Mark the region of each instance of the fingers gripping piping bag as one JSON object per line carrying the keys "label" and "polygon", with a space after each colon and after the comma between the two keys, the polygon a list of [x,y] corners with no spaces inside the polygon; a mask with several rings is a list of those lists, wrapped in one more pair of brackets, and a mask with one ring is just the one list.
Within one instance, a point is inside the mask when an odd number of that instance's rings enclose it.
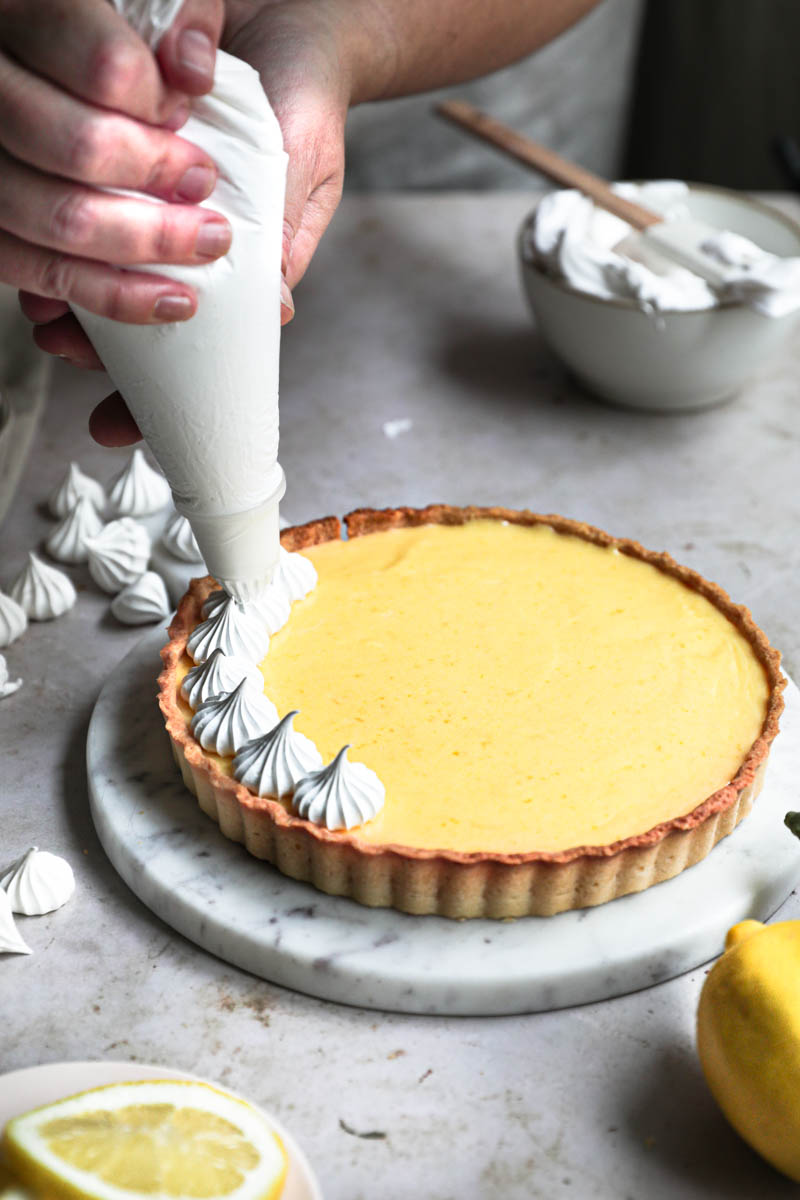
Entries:
{"label": "fingers gripping piping bag", "polygon": [[[124,398],[171,487],[176,508],[188,518],[208,568],[232,596],[245,603],[267,584],[278,558],[278,504],[286,485],[278,461],[278,377],[280,334],[280,268],[286,163],[280,129],[256,73],[249,65],[221,51],[217,55],[214,87],[210,94],[197,98],[181,136],[205,149],[219,166],[218,184],[205,205],[227,216],[234,233],[229,254],[209,265],[188,267],[162,266],[136,267],[183,281],[197,289],[199,309],[189,321],[157,326],[122,324],[75,308],[76,314]],[[180,0],[114,0],[114,5],[154,48],[179,11]]]}

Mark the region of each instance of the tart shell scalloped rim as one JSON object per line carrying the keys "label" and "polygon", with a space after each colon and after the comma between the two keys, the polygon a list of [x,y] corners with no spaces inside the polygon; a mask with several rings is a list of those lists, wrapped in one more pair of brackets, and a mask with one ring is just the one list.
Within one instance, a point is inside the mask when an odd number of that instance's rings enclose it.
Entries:
{"label": "tart shell scalloped rim", "polygon": [[[691,812],[658,825],[644,833],[604,845],[574,847],[562,851],[504,854],[439,850],[367,843],[356,832],[330,831],[294,815],[276,800],[261,798],[222,772],[193,738],[177,703],[176,670],[207,595],[219,585],[210,577],[193,580],[169,629],[170,642],[160,651],[164,666],[159,678],[159,702],[175,756],[187,787],[195,794],[202,810],[219,824],[222,833],[285,874],[333,895],[346,896],[370,907],[392,907],[415,915],[434,914],[455,918],[542,916],[599,904],[667,880],[701,860],[749,812],[762,784],[770,746],[777,734],[786,680],[780,669],[780,659],[745,607],[735,604],[722,589],[663,553],[651,552],[632,540],[616,538],[592,526],[563,517],[495,507],[458,507],[436,504],[424,508],[358,509],[344,518],[348,539],[393,528],[433,524],[456,525],[485,518],[528,526],[543,525],[646,562],[708,599],[747,639],[765,670],[770,690],[762,732],[746,755],[735,777]],[[339,518],[327,517],[283,530],[280,541],[288,551],[300,551],[343,536]]]}

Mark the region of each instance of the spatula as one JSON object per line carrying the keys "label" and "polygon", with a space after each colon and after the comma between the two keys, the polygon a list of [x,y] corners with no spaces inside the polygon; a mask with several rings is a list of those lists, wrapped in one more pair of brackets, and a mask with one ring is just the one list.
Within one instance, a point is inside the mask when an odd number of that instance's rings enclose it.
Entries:
{"label": "spatula", "polygon": [[557,183],[577,190],[593,200],[596,204],[631,225],[636,232],[624,238],[615,249],[634,258],[644,257],[642,252],[648,247],[700,276],[714,289],[723,289],[730,279],[731,266],[715,256],[713,245],[721,230],[693,218],[685,218],[665,220],[663,216],[616,194],[605,180],[586,169],[570,162],[546,147],[520,134],[464,101],[448,100],[437,105],[436,111],[443,117]]}

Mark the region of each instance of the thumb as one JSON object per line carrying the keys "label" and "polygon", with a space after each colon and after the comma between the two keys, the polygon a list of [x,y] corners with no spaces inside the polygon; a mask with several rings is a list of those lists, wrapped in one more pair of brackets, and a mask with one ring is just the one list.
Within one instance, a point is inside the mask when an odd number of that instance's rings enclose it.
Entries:
{"label": "thumb", "polygon": [[159,44],[156,54],[164,80],[171,87],[189,95],[200,95],[209,91],[213,85],[215,57],[224,19],[224,0],[185,0],[178,16]]}
{"label": "thumb", "polygon": [[300,127],[284,128],[285,145],[289,155],[284,214],[282,257],[282,270],[289,288],[293,289],[302,278],[341,198],[344,169],[343,123],[326,111],[321,117],[316,113]]}

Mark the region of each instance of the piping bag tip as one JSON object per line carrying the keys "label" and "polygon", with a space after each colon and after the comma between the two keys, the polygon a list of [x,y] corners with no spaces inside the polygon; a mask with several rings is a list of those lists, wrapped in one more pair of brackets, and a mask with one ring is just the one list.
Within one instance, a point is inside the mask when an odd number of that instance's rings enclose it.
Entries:
{"label": "piping bag tip", "polygon": [[188,519],[209,572],[232,597],[241,604],[249,603],[258,597],[270,583],[278,562],[280,543],[279,502],[285,491],[285,478],[279,465],[275,463],[273,470],[277,476],[271,494],[261,504],[241,512],[209,515],[195,512],[176,501],[176,506]]}
{"label": "piping bag tip", "polygon": [[273,570],[259,578],[233,579],[222,578],[218,573],[215,577],[222,588],[238,605],[245,606],[255,601],[268,588],[273,576]]}

